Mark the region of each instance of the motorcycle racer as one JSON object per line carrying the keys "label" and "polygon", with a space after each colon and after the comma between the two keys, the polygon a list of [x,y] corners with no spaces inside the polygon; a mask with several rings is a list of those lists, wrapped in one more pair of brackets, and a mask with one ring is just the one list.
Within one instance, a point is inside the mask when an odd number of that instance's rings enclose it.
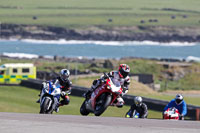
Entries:
{"label": "motorcycle racer", "polygon": [[142,97],[138,96],[134,98],[134,103],[126,114],[126,116],[124,117],[129,118],[133,118],[135,113],[137,113],[135,112],[139,113],[139,116],[137,117],[142,118],[147,118],[148,113],[148,109],[146,104],[142,102]]}
{"label": "motorcycle racer", "polygon": [[183,99],[183,96],[181,94],[177,94],[176,97],[169,102],[164,109],[165,112],[168,108],[175,107],[177,110],[178,108],[179,114],[180,112],[179,120],[184,120],[184,117],[187,113],[187,107],[186,103]]}
{"label": "motorcycle racer", "polygon": [[[120,84],[123,90],[122,95],[117,98],[116,105],[118,107],[122,107],[124,105],[124,101],[121,96],[125,95],[128,91],[128,87],[130,83],[130,79],[128,75],[130,71],[130,67],[126,64],[120,64],[119,67],[118,71],[111,71],[108,75],[112,80],[114,83],[115,84]],[[90,90],[87,91],[89,92],[86,92],[85,96],[86,98],[90,98],[91,93],[100,85],[105,82],[106,77],[102,76],[100,77],[102,78],[93,81],[93,83]]]}
{"label": "motorcycle racer", "polygon": [[[67,95],[71,93],[71,89],[72,83],[69,79],[70,73],[71,72],[67,69],[63,69],[60,71],[60,75],[56,78],[52,80],[44,82],[42,84],[41,91],[43,87],[44,89],[48,84],[50,81],[52,84],[52,86],[60,86],[61,92],[61,98],[64,99],[60,101],[59,104],[58,106],[57,104],[57,107],[55,111],[58,112],[59,112],[59,106],[61,106],[69,104],[70,100],[69,96]],[[37,102],[39,103],[39,99]]]}

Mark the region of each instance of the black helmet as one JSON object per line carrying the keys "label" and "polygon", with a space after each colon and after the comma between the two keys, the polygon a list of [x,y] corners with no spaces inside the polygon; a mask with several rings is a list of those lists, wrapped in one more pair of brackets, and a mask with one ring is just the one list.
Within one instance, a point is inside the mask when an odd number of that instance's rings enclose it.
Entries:
{"label": "black helmet", "polygon": [[177,103],[178,105],[182,103],[183,99],[183,96],[181,94],[177,94],[175,98],[176,105]]}
{"label": "black helmet", "polygon": [[126,64],[120,64],[119,69],[119,76],[122,78],[126,78],[128,75],[130,71],[130,69],[128,65]]}
{"label": "black helmet", "polygon": [[66,79],[68,79],[70,75],[70,71],[67,69],[62,69],[60,72],[60,76],[61,80],[66,81],[68,80]]}

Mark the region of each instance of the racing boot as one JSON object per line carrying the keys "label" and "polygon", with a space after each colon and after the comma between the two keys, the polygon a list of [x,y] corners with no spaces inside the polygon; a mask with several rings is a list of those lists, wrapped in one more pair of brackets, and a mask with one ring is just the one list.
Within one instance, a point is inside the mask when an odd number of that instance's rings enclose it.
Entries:
{"label": "racing boot", "polygon": [[115,104],[118,108],[122,108],[124,104],[124,100],[120,97],[119,97],[115,100],[117,100],[117,103]]}
{"label": "racing boot", "polygon": [[91,88],[90,91],[89,89],[86,93],[85,92],[83,96],[87,99],[89,99],[90,98],[93,91]]}
{"label": "racing boot", "polygon": [[[40,103],[40,98],[36,101],[36,103]],[[41,95],[39,94],[38,96],[40,97]]]}
{"label": "racing boot", "polygon": [[57,113],[59,112],[59,108],[58,106],[55,110],[56,114]]}
{"label": "racing boot", "polygon": [[59,107],[64,105],[61,104],[60,102],[55,108],[55,112],[58,113],[59,111]]}
{"label": "racing boot", "polygon": [[40,103],[40,99],[39,98],[36,102],[36,103]]}
{"label": "racing boot", "polygon": [[116,105],[118,108],[122,108],[124,104],[123,102],[117,102]]}

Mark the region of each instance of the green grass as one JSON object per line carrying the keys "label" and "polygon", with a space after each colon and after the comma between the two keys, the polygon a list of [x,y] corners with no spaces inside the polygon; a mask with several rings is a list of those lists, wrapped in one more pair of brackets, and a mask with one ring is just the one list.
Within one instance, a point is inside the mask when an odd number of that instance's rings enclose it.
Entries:
{"label": "green grass", "polygon": [[0,97],[0,111],[3,112],[36,112],[34,113],[39,112],[38,104],[35,103],[36,99],[37,99],[38,91],[32,89],[24,88],[26,87],[14,86],[0,86],[0,92],[1,90]]}
{"label": "green grass", "polygon": [[200,73],[193,73],[189,74],[187,74],[187,75],[183,77],[185,78],[179,79],[181,80],[169,82],[168,87],[168,89],[175,90],[200,90],[200,81],[199,83],[200,79]]}
{"label": "green grass", "polygon": [[[37,90],[32,89],[20,86],[0,86],[0,92],[1,90],[0,97],[0,112],[10,112],[29,113],[39,113],[39,104],[35,102],[38,98],[39,91]],[[70,96],[70,103],[69,105],[60,107],[60,111],[56,114],[73,115],[80,115],[79,109],[84,99],[83,97]],[[122,108],[112,107],[108,107],[108,109],[104,112],[102,116],[111,117],[124,117],[126,112],[128,111],[130,107],[129,106],[125,106]],[[161,113],[159,112],[153,111],[151,110],[150,109],[148,118],[161,118]],[[92,113],[91,116],[94,116]]]}
{"label": "green grass", "polygon": [[[81,28],[93,25],[116,26],[126,26],[141,25],[140,21],[145,19],[146,23],[142,25],[160,25],[183,26],[199,26],[199,21],[200,11],[199,4],[200,6],[200,1],[196,0],[169,0],[165,1],[161,0],[100,0],[75,0],[42,0],[16,0],[18,1],[10,0],[1,1],[0,6],[0,21],[3,23],[30,24],[47,25],[67,27],[81,27]],[[148,20],[150,19],[157,19],[160,21],[157,23],[149,23]],[[36,15],[38,18],[36,21],[31,18]],[[176,19],[172,20],[171,17],[173,15],[177,16]],[[189,17],[187,19],[183,18],[182,15],[186,15]],[[113,19],[112,23],[108,21],[109,17]],[[168,8],[172,10],[164,10]]]}

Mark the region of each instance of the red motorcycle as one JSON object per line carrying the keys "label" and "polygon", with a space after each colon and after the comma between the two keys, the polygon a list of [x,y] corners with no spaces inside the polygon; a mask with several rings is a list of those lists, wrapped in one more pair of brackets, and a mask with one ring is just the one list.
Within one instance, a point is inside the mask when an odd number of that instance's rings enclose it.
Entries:
{"label": "red motorcycle", "polygon": [[163,119],[170,119],[168,120],[172,119],[175,120],[179,120],[179,116],[180,114],[178,110],[179,109],[173,108],[169,108],[164,112],[163,117]]}
{"label": "red motorcycle", "polygon": [[117,85],[113,83],[112,78],[108,77],[108,75],[104,74],[104,77],[106,77],[106,79],[104,83],[102,84],[96,89],[92,93],[90,98],[86,98],[83,103],[80,109],[80,113],[85,116],[86,116],[90,113],[94,113],[95,116],[99,116],[106,110],[109,105],[115,105],[116,100],[117,102],[117,97],[122,94],[122,89],[120,84],[117,84]]}

